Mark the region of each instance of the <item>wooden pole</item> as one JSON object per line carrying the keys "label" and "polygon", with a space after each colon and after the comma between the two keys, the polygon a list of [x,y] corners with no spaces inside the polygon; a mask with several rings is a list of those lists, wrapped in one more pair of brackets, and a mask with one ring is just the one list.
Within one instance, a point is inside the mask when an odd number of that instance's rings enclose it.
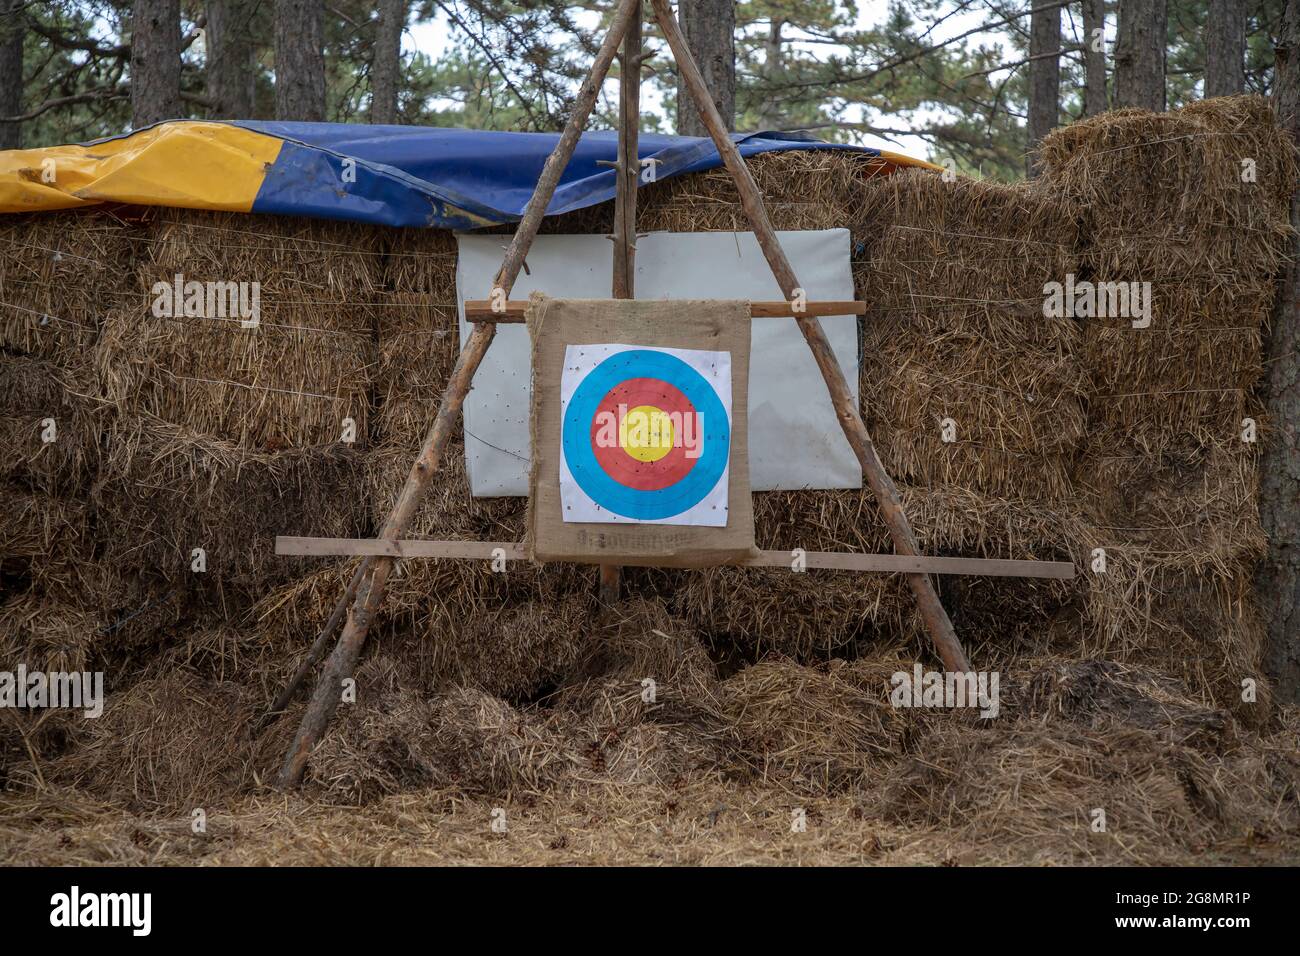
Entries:
{"label": "wooden pole", "polygon": [[[804,301],[797,312],[795,302],[782,301],[749,301],[750,318],[768,318],[817,316],[867,315],[867,302],[857,300]],[[494,322],[498,324],[521,324],[525,322],[529,304],[527,300],[507,300],[504,309],[494,311],[492,300],[465,300],[465,319],[470,322]]]}
{"label": "wooden pole", "polygon": [[[613,243],[612,298],[617,299],[634,299],[638,175],[640,170],[638,149],[641,55],[643,43],[641,5],[637,0],[637,15],[630,20],[624,37],[620,59],[620,80],[618,154],[616,169],[616,195]],[[601,604],[607,607],[615,605],[619,599],[621,571],[618,565],[601,564],[599,594]]]}
{"label": "wooden pole", "polygon": [[[301,780],[310,754],[338,705],[344,681],[353,674],[370,623],[380,604],[394,560],[388,556],[375,559],[368,579],[359,583],[356,599],[338,642],[324,668],[277,780],[280,787],[295,787]],[[568,164],[634,11],[639,11],[640,0],[621,0],[592,70],[579,91],[573,111],[553,151],[546,162],[493,286],[502,301],[507,300],[561,176]],[[459,355],[433,425],[379,537],[397,539],[406,531],[441,461],[477,369],[495,334],[495,323],[477,324]]]}
{"label": "wooden pole", "polygon": [[[685,81],[726,167],[734,179],[749,223],[780,287],[788,299],[795,299],[801,286],[769,220],[756,182],[729,136],[667,1],[652,0],[655,16],[674,57],[680,77]],[[919,555],[919,546],[904,512],[898,490],[881,463],[840,368],[818,319],[804,315],[796,319],[826,382],[840,424],[859,461],[869,485],[879,504],[897,552],[906,555]],[[948,671],[969,672],[969,662],[929,576],[916,573],[906,575],[936,650]]]}
{"label": "wooden pole", "polygon": [[[893,573],[917,571],[922,573],[1010,577],[1069,579],[1076,574],[1074,563],[1065,562],[1013,559],[998,559],[816,551],[799,553],[805,568]],[[470,541],[417,539],[362,539],[277,536],[275,554],[320,556],[383,555],[405,559],[452,559],[489,560],[503,556],[506,561],[530,561],[527,547],[521,542]],[[762,550],[737,560],[733,566],[792,569],[794,550]],[[656,567],[651,558],[642,563]]]}
{"label": "wooden pole", "polygon": [[548,158],[494,283],[494,293],[499,290],[503,299],[507,299],[563,172],[567,165],[606,77],[607,73],[634,13],[639,16],[640,0],[621,0],[607,35],[598,52],[591,72],[581,87],[571,116],[553,152]]}
{"label": "wooden pole", "polygon": [[252,736],[259,736],[279,714],[283,712],[317,664],[325,657],[329,644],[342,622],[347,609],[354,599],[361,583],[369,573],[374,559],[368,555],[360,563],[323,627],[296,670],[267,711],[252,730]]}

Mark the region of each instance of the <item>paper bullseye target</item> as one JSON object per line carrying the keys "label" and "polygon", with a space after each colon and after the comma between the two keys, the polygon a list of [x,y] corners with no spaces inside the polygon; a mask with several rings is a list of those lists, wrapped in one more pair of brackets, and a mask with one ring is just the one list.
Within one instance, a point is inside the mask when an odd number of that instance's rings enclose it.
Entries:
{"label": "paper bullseye target", "polygon": [[730,352],[600,344],[567,346],[561,385],[562,418],[560,492],[565,522],[624,522],[721,527],[727,525],[727,500],[732,424],[731,363]]}

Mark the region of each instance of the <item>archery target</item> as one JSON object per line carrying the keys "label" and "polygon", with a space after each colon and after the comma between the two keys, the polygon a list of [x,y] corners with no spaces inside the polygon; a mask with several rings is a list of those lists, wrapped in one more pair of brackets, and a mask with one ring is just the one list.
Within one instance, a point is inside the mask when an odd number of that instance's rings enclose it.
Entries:
{"label": "archery target", "polygon": [[561,383],[561,419],[560,496],[565,522],[658,524],[726,527],[732,422],[731,357],[729,352],[608,344],[567,345]]}

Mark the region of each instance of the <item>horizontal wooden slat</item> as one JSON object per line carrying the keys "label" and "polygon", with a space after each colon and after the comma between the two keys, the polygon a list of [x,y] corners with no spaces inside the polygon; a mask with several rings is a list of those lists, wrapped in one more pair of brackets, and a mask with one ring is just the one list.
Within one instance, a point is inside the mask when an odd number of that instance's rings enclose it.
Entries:
{"label": "horizontal wooden slat", "polygon": [[[807,568],[891,573],[910,572],[964,575],[1069,579],[1075,575],[1074,564],[1066,562],[823,552],[805,552],[804,563]],[[404,558],[465,559],[490,560],[495,549],[503,549],[506,560],[525,560],[527,555],[522,544],[506,542],[480,542],[408,539],[401,540],[320,538],[280,536],[276,540],[276,555],[330,556],[375,555]],[[795,558],[791,551],[762,551],[742,563],[744,567],[791,567]]]}
{"label": "horizontal wooden slat", "polygon": [[[525,300],[508,300],[505,312],[493,312],[490,300],[465,300],[465,312],[468,322],[522,323],[529,303]],[[866,313],[866,303],[862,301],[845,300],[841,301],[812,301],[805,303],[805,309],[797,315],[818,317],[844,315],[862,315]],[[781,301],[750,302],[751,317],[758,318],[792,317],[796,315],[791,302]]]}

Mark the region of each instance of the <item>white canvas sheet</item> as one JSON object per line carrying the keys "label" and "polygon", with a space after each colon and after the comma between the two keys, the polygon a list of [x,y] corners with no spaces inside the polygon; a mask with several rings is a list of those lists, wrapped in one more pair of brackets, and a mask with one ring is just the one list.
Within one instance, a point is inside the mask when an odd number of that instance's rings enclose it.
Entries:
{"label": "white canvas sheet", "polygon": [[[820,372],[793,318],[753,319],[749,388],[749,464],[753,490],[860,488],[861,469],[838,423]],[[476,497],[523,496],[528,494],[530,345],[525,326],[503,324],[483,361],[464,407],[467,465],[472,492]],[[638,299],[712,298],[763,301],[784,299],[752,233],[653,233],[637,241],[635,290]],[[564,298],[608,298],[612,279],[612,241],[602,236],[553,236],[537,236],[510,297],[524,300],[533,290]],[[810,301],[854,299],[848,230],[779,232],[780,239]],[[464,319],[464,300],[487,298],[509,241],[508,236],[458,235],[457,292],[462,346],[472,328]],[[836,316],[821,321],[856,401],[858,389],[858,340],[856,316]]]}

